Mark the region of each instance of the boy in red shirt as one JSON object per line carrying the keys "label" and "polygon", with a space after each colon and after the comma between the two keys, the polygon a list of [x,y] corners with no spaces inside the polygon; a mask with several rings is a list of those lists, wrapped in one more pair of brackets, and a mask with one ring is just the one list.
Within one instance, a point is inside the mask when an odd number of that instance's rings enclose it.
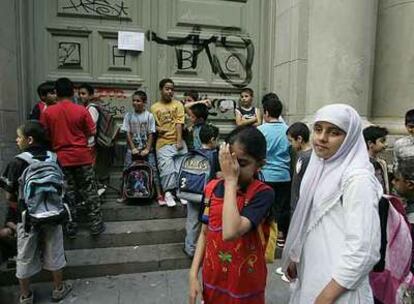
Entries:
{"label": "boy in red shirt", "polygon": [[74,93],[73,83],[67,78],[61,78],[56,81],[55,85],[57,96],[57,105],[46,109],[41,118],[41,121],[49,133],[53,150],[57,153],[59,162],[62,167],[67,180],[68,188],[66,194],[72,211],[73,222],[67,224],[66,231],[69,237],[75,237],[77,232],[76,215],[77,198],[81,197],[85,203],[89,220],[90,229],[92,235],[100,235],[105,229],[102,217],[93,166],[93,160],[88,142],[88,138],[96,133],[96,128],[88,111],[85,107],[73,103],[71,99]]}

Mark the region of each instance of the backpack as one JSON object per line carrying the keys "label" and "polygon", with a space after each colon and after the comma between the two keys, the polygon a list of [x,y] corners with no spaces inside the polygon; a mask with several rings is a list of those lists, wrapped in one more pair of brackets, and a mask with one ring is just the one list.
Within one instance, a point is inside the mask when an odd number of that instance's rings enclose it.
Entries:
{"label": "backpack", "polygon": [[414,286],[414,280],[411,272],[412,248],[411,228],[405,217],[405,210],[403,204],[397,197],[385,195],[381,198],[379,207],[381,230],[381,259],[369,275],[370,284],[375,298],[385,304],[403,303],[404,295],[406,291]]}
{"label": "backpack", "polygon": [[62,171],[57,162],[56,154],[47,150],[47,157],[44,161],[35,159],[32,154],[28,152],[23,152],[15,157],[22,160],[29,164],[22,174],[19,179],[19,201],[23,202],[24,210],[22,214],[22,220],[27,231],[30,226],[37,226],[45,224],[59,224],[67,220],[67,218],[71,219],[69,208],[63,201],[64,191],[64,176]]}
{"label": "backpack", "polygon": [[[261,241],[262,245],[264,249],[264,255],[266,263],[272,263],[275,259],[276,247],[276,243],[278,232],[278,228],[276,223],[270,213],[268,218],[263,221],[257,228],[257,232]],[[204,204],[204,208],[201,209],[199,220],[204,223],[207,221],[207,215],[209,212],[210,201],[216,187],[223,179],[214,179],[207,185],[205,191]],[[245,201],[244,205],[248,204],[255,194],[263,189],[269,187],[264,183],[259,180],[255,180],[262,183],[257,183],[252,187],[248,187],[245,197]]]}
{"label": "backpack", "polygon": [[135,160],[128,168],[124,170],[123,175],[123,187],[122,191],[125,198],[134,199],[149,199],[153,197],[154,191],[153,184],[154,186],[154,180],[152,167],[150,166],[148,162],[143,159]]}
{"label": "backpack", "polygon": [[94,103],[90,103],[90,106],[94,107],[98,111],[99,115],[98,120],[96,126],[96,144],[102,147],[107,147],[105,148],[113,147],[116,138],[120,130],[120,126],[116,122],[114,116],[107,110],[99,105]]}
{"label": "backpack", "polygon": [[215,150],[196,149],[188,152],[184,158],[181,165],[178,176],[178,188],[177,195],[180,199],[184,199],[194,203],[198,203],[199,204],[203,202],[204,194],[204,189],[208,181],[215,177],[215,163],[217,159],[217,151]]}

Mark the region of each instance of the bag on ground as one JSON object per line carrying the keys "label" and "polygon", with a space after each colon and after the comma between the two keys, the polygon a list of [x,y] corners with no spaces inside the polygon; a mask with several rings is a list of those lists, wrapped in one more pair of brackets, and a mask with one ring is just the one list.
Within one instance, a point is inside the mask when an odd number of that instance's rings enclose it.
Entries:
{"label": "bag on ground", "polygon": [[124,170],[123,175],[123,187],[122,191],[125,198],[132,199],[149,199],[153,197],[154,189],[153,187],[154,183],[153,171],[151,166],[146,160],[140,159],[142,160],[135,160],[128,168]]}

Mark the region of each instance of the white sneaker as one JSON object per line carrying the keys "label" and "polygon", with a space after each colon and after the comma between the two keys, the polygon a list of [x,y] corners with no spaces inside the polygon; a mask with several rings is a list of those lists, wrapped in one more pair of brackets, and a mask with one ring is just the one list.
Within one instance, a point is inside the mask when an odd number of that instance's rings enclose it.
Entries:
{"label": "white sneaker", "polygon": [[281,280],[287,283],[290,283],[289,279],[287,278],[285,274],[284,273],[281,277]]}
{"label": "white sneaker", "polygon": [[167,191],[164,196],[164,198],[166,202],[168,207],[172,207],[176,206],[176,203],[174,197],[171,192]]}
{"label": "white sneaker", "polygon": [[275,273],[281,276],[285,274],[284,273],[282,270],[282,267],[278,267],[275,271]]}
{"label": "white sneaker", "polygon": [[187,205],[188,203],[188,201],[184,199],[180,199],[181,204],[183,205]]}

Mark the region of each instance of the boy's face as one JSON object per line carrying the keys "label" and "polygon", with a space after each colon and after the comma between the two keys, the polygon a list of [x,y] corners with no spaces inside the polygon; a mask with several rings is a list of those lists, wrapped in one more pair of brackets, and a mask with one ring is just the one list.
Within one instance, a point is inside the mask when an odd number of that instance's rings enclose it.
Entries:
{"label": "boy's face", "polygon": [[78,93],[80,101],[84,104],[87,104],[91,98],[91,97],[87,89],[85,88],[80,88]]}
{"label": "boy's face", "polygon": [[23,135],[20,129],[18,129],[17,132],[16,143],[18,147],[20,150],[24,150],[29,147],[31,140],[30,136],[29,138],[28,138]]}
{"label": "boy's face", "polygon": [[161,90],[161,96],[162,100],[166,102],[170,102],[172,99],[174,95],[174,84],[172,83],[167,82]]}
{"label": "boy's face", "polygon": [[45,101],[47,105],[51,105],[55,103],[56,101],[57,96],[56,95],[56,91],[54,90],[49,92],[48,92],[44,101]]}
{"label": "boy's face", "polygon": [[191,122],[192,123],[194,124],[197,120],[197,118],[194,114],[192,110],[191,112],[191,109],[188,109],[188,116]]}
{"label": "boy's face", "polygon": [[402,173],[397,172],[394,177],[392,181],[394,188],[397,192],[397,193],[403,197],[408,198],[412,198],[414,195],[414,181],[411,181],[404,178],[401,174]]}
{"label": "boy's face", "polygon": [[381,137],[376,140],[375,143],[369,142],[369,144],[368,144],[371,151],[375,154],[377,154],[383,151],[387,148],[387,144],[386,139],[385,137]]}
{"label": "boy's face", "polygon": [[197,100],[195,100],[190,96],[185,96],[184,99],[184,104],[191,102],[195,102]]}
{"label": "boy's face", "polygon": [[290,143],[292,147],[295,152],[301,151],[302,147],[302,137],[300,136],[299,135],[297,139],[294,139],[289,133],[287,136],[288,140]]}
{"label": "boy's face", "polygon": [[133,95],[132,98],[132,104],[135,111],[135,112],[140,113],[144,111],[145,109],[145,103],[141,97],[137,95]]}
{"label": "boy's face", "polygon": [[408,123],[407,125],[406,123],[406,128],[408,132],[411,136],[414,136],[414,123]]}
{"label": "boy's face", "polygon": [[253,99],[251,95],[247,92],[242,92],[240,95],[240,100],[241,106],[246,107],[250,107],[252,104]]}

